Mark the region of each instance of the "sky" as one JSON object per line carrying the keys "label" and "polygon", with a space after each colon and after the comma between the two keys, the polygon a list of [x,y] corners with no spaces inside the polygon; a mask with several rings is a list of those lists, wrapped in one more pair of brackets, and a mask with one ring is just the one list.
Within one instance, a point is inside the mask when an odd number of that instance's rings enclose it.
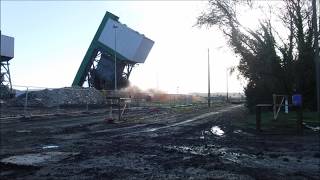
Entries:
{"label": "sky", "polygon": [[[237,65],[239,60],[230,50],[222,33],[217,28],[195,27],[196,19],[207,7],[207,1],[96,1],[92,2],[76,1],[1,1],[1,30],[2,34],[15,37],[15,56],[10,62],[10,69],[13,85],[43,87],[54,88],[71,86],[73,79],[87,50],[106,11],[110,12],[118,16],[120,22],[152,39],[155,43],[145,63],[137,65],[133,70],[130,79],[131,84],[145,90],[152,88],[161,90],[170,93],[180,93],[207,92],[207,71],[208,47],[211,70],[211,92],[226,92],[227,86],[226,82],[227,74],[226,69]],[[243,92],[244,80],[237,79],[237,73],[228,76],[229,84],[229,92]],[[253,24],[248,15],[247,25]]]}

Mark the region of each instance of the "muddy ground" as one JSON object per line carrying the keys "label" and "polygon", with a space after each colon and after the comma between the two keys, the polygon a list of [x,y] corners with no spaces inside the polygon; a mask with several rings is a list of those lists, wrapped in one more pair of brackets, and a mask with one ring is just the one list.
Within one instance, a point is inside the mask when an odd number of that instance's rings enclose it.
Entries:
{"label": "muddy ground", "polygon": [[[258,134],[253,130],[248,128],[235,126],[234,122],[247,120],[247,113],[243,105],[226,105],[222,107],[207,108],[198,106],[173,110],[160,108],[138,109],[128,112],[123,120],[112,123],[106,121],[107,113],[89,113],[76,116],[51,116],[47,118],[17,119],[1,120],[1,139],[0,166],[1,170],[0,179],[154,179],[320,179],[320,143],[319,133],[307,131],[302,135],[291,133],[262,133]],[[27,155],[22,163],[11,164],[5,161],[17,155]],[[28,158],[36,156],[39,161],[26,164]],[[41,158],[46,160],[41,162]]]}

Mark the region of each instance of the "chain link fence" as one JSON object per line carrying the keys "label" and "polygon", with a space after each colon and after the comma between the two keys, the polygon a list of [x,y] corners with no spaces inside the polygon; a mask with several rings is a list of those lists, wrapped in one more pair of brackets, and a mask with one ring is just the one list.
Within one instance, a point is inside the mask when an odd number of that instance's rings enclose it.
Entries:
{"label": "chain link fence", "polygon": [[93,109],[104,109],[105,99],[103,93],[93,88],[69,88],[71,87],[59,88],[36,87],[32,86],[16,86],[16,85],[12,88],[15,89],[15,97],[1,102],[1,116],[25,116],[25,117],[37,115],[44,115],[69,113],[77,113],[88,112]]}

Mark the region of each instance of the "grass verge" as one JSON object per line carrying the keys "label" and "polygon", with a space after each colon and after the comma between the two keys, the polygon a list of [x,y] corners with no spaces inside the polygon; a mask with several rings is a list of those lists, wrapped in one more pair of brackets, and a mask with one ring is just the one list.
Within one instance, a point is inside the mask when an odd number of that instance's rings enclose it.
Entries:
{"label": "grass verge", "polygon": [[[278,117],[276,121],[273,118],[273,113],[271,112],[262,112],[261,115],[261,127],[262,131],[267,132],[282,133],[293,132],[297,131],[297,113],[294,111],[287,114],[283,113],[285,112],[280,112]],[[255,130],[256,128],[256,118],[255,114],[248,114],[246,118],[243,120],[235,122],[233,122],[233,125],[241,129]],[[320,121],[318,117],[316,112],[303,112],[303,122],[307,125],[313,127],[319,127],[320,125]],[[312,130],[307,128],[303,128],[305,132],[312,132]]]}

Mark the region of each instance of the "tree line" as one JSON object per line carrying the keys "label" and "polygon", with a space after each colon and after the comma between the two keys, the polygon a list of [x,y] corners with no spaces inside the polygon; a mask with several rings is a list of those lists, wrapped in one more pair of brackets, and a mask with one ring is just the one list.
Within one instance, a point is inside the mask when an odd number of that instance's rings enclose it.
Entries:
{"label": "tree line", "polygon": [[197,18],[197,25],[202,26],[218,26],[225,36],[234,53],[240,60],[239,65],[235,67],[243,78],[248,82],[244,90],[247,100],[247,106],[252,110],[255,105],[259,103],[272,103],[272,94],[280,94],[291,95],[297,93],[302,94],[304,107],[314,111],[316,104],[316,71],[314,59],[315,54],[314,47],[314,34],[312,26],[312,6],[311,1],[299,0],[284,0],[278,3],[278,7],[269,6],[270,14],[277,17],[280,22],[285,33],[279,32],[279,28],[275,26],[271,17],[266,17],[259,22],[257,29],[250,29],[242,25],[238,19],[237,6],[253,8],[255,3],[259,2],[250,1],[228,0],[209,0],[209,8]]}

